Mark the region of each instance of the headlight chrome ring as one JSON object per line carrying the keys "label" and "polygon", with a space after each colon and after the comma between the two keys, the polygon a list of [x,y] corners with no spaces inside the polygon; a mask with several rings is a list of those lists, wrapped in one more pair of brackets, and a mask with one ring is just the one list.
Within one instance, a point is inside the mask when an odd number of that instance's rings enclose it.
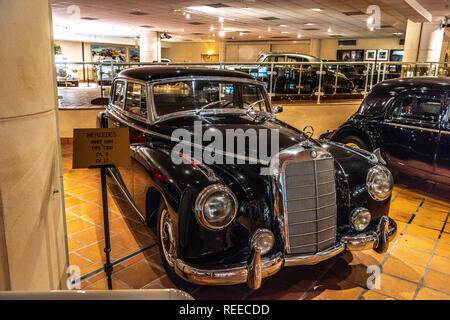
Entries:
{"label": "headlight chrome ring", "polygon": [[[215,184],[205,187],[199,194],[195,202],[195,215],[198,222],[204,227],[208,229],[213,231],[222,229],[230,225],[236,216],[238,207],[237,199],[234,193],[230,189],[223,185],[219,184]],[[230,201],[229,205],[234,206],[230,214],[223,217],[216,217],[217,220],[223,219],[223,221],[219,223],[211,221],[212,217],[208,218],[208,209],[211,217],[211,211],[223,209],[224,208],[216,208],[218,199],[216,198],[216,203],[211,204],[207,202],[218,193],[222,193],[225,201]],[[206,205],[210,207],[205,209]]]}
{"label": "headlight chrome ring", "polygon": [[366,187],[368,192],[373,199],[378,201],[382,201],[387,199],[391,195],[393,187],[393,178],[391,172],[385,167],[381,165],[374,165],[369,171],[367,175],[366,182]]}

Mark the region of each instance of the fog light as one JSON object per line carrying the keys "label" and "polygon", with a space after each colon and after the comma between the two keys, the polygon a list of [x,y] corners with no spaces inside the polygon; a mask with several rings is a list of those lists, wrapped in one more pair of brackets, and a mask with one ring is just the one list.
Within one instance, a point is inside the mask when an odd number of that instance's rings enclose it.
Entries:
{"label": "fog light", "polygon": [[250,243],[250,248],[252,249],[254,248],[260,252],[262,256],[271,250],[274,244],[274,236],[272,232],[270,230],[266,229],[257,229],[251,238]]}
{"label": "fog light", "polygon": [[354,229],[358,231],[361,231],[365,229],[369,224],[371,220],[371,215],[369,211],[365,208],[357,208],[352,211],[351,218],[351,223]]}

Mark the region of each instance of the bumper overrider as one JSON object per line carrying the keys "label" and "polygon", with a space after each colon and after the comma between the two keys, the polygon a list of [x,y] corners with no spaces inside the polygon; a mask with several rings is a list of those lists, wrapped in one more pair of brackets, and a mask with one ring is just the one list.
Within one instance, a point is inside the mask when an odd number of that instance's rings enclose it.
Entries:
{"label": "bumper overrider", "polygon": [[386,252],[390,241],[395,237],[397,230],[397,226],[395,221],[383,215],[375,231],[364,232],[354,236],[345,236],[341,237],[339,242],[330,248],[315,254],[305,255],[285,255],[281,252],[262,258],[260,252],[253,250],[250,262],[246,265],[238,267],[223,269],[201,269],[191,266],[178,258],[175,262],[175,272],[182,278],[192,283],[203,285],[231,285],[245,283],[252,289],[259,289],[263,278],[269,277],[275,274],[284,266],[314,265],[323,261],[331,258],[347,250],[354,251],[372,249],[379,253]]}

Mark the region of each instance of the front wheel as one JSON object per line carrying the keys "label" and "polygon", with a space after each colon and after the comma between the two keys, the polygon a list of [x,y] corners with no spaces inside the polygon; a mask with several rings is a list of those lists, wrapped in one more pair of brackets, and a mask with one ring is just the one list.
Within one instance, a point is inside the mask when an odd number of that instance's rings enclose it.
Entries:
{"label": "front wheel", "polygon": [[168,276],[173,283],[178,287],[183,287],[187,285],[187,282],[180,278],[176,273],[174,268],[175,262],[177,255],[177,247],[176,234],[175,234],[173,217],[171,217],[166,205],[162,198],[157,213],[157,224],[156,228],[158,240],[160,254],[163,266]]}
{"label": "front wheel", "polygon": [[340,140],[340,142],[347,145],[351,147],[362,149],[369,151],[370,151],[369,148],[365,142],[360,138],[356,136],[348,136]]}

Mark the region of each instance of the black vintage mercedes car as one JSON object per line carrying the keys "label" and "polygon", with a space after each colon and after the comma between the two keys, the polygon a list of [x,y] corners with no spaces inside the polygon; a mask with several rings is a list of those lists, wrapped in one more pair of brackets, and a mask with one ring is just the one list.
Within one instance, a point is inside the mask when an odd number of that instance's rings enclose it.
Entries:
{"label": "black vintage mercedes car", "polygon": [[377,84],[362,103],[358,111],[339,127],[336,131],[322,135],[321,138],[342,143],[372,152],[376,149],[380,149],[382,158],[386,159],[387,165],[393,172],[399,172],[436,182],[450,185],[450,124],[449,120],[450,106],[449,94],[450,90],[450,78],[419,77],[415,78],[393,79]]}
{"label": "black vintage mercedes car", "polygon": [[[246,73],[223,70],[161,66],[125,69],[114,80],[110,103],[104,112],[99,113],[98,122],[99,127],[125,127],[130,129],[132,167],[110,169],[110,182],[128,202],[129,206],[151,226],[156,226],[161,257],[168,274],[176,282],[186,280],[193,283],[208,285],[226,285],[246,283],[253,289],[259,288],[262,279],[278,272],[282,267],[315,264],[349,250],[373,249],[383,253],[396,232],[396,224],[388,215],[393,182],[391,174],[374,154],[349,148],[337,143],[319,143],[300,131],[276,119],[275,113],[282,111],[281,107],[272,108],[265,86]],[[271,156],[263,156],[255,150],[270,141]],[[229,146],[228,141],[220,147],[220,136],[228,137],[231,131],[236,145]],[[212,139],[216,147],[211,148]]]}

